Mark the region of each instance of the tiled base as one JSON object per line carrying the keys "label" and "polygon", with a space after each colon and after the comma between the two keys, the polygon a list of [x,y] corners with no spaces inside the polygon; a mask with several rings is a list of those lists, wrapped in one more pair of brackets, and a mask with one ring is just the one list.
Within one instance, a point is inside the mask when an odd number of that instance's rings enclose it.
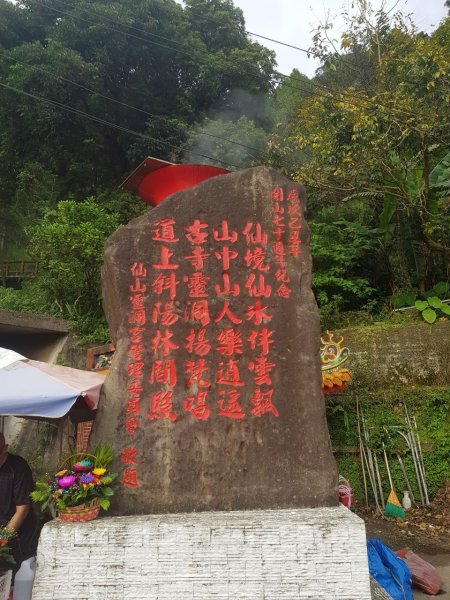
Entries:
{"label": "tiled base", "polygon": [[292,600],[297,599],[326,600],[371,600],[364,522],[344,507],[330,508],[260,511],[212,512],[121,517],[104,517],[88,523],[70,524],[55,520],[45,525],[39,542],[37,571],[33,592],[33,600],[189,600]]}

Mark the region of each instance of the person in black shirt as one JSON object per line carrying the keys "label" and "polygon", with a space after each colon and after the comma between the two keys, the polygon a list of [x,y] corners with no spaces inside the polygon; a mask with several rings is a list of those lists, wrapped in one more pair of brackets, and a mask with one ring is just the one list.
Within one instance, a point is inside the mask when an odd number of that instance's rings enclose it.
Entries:
{"label": "person in black shirt", "polygon": [[31,470],[26,460],[19,456],[8,453],[8,448],[3,433],[0,432],[0,525],[16,531],[17,535],[10,542],[12,553],[16,562],[13,568],[15,572],[19,569],[22,561],[36,554],[39,533],[38,520],[32,508],[32,501],[29,494],[35,489]]}

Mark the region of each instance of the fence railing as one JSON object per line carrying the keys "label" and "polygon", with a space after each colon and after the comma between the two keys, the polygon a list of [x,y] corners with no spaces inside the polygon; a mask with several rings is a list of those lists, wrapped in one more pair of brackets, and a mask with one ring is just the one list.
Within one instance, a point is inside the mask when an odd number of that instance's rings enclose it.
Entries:
{"label": "fence railing", "polygon": [[34,277],[37,275],[39,268],[39,263],[36,261],[4,261],[0,263],[0,279],[5,279],[12,278],[17,279],[29,277]]}

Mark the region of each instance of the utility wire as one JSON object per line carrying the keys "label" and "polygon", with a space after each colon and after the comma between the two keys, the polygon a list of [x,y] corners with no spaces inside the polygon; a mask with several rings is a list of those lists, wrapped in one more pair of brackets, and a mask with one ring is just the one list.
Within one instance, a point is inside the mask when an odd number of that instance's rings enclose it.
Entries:
{"label": "utility wire", "polygon": [[[31,63],[19,60],[16,58],[9,56],[4,52],[0,52],[0,56],[4,56],[8,60],[15,63],[28,66],[37,71],[40,71],[51,75],[56,79],[69,83],[107,100],[122,106],[142,113],[153,118],[165,121],[166,117],[161,115],[157,115],[144,110],[132,105],[125,103],[103,94],[88,87],[59,75],[56,75],[49,70]],[[256,148],[219,136],[202,131],[200,131],[199,134],[234,144],[253,151],[258,152]],[[259,158],[252,155],[248,153],[253,158]]]}
{"label": "utility wire", "polygon": [[[301,52],[321,58],[319,54],[309,49],[305,49],[292,44],[287,43],[280,40],[277,40],[248,30],[244,30],[246,34],[266,40]],[[187,8],[190,14],[211,22],[217,25],[223,24],[219,18],[217,18],[192,11],[190,8]],[[63,0],[59,0],[60,2]]]}
{"label": "utility wire", "polygon": [[[311,50],[306,49],[278,40],[256,33],[246,30],[245,31],[246,34],[256,37],[303,52],[309,55],[320,57],[319,53],[315,53]],[[182,45],[167,37],[147,31],[147,30],[130,25],[125,25],[129,28],[135,31],[161,39],[168,41],[172,44],[174,43],[181,46]],[[189,14],[194,15],[218,25],[223,24],[220,19],[198,13],[188,8]],[[116,25],[120,25],[122,24],[108,17],[94,13],[97,16]],[[63,0],[53,0],[69,8],[72,6]]]}
{"label": "utility wire", "polygon": [[[56,101],[47,98],[42,96],[39,96],[0,82],[0,86],[4,88],[48,104],[65,111],[91,120],[100,124],[105,125],[131,135],[154,142],[160,145],[175,149],[179,148],[173,144],[163,141],[153,137],[130,129],[105,120],[101,118]],[[231,163],[219,160],[204,154],[192,151],[191,154],[205,158],[221,164],[239,169],[240,167]]]}
{"label": "utility wire", "polygon": [[[182,48],[180,44],[169,38],[160,37],[169,41],[172,45],[168,46],[130,33],[120,29],[111,28],[100,21],[93,21],[64,11],[50,6],[38,0],[34,0],[34,3],[61,14],[91,24],[101,26],[108,30],[127,36],[167,49],[178,52],[187,56],[198,62],[198,58]],[[353,100],[348,100],[349,104],[359,107],[354,101],[354,96],[347,92],[326,86],[310,81],[308,84],[328,92],[326,94],[308,94],[311,96],[329,98],[330,93],[339,95]],[[407,115],[415,116],[415,113],[394,107],[391,107],[387,110],[398,112]],[[274,75],[285,80],[291,80],[293,77],[274,70]],[[377,110],[382,111],[380,105],[375,103],[369,99],[365,97],[366,102],[373,105]],[[283,84],[303,92],[309,93],[309,89],[293,86],[283,83]],[[122,25],[116,21],[110,19],[108,20],[119,26]],[[69,6],[61,0],[55,0],[67,7]],[[180,49],[174,48],[173,44],[180,46]],[[99,18],[108,19],[95,13]],[[130,29],[138,29],[131,26],[126,26]],[[147,35],[155,35],[149,32],[146,32]],[[306,50],[299,48],[299,50],[307,52]],[[212,18],[204,17],[210,20]]]}

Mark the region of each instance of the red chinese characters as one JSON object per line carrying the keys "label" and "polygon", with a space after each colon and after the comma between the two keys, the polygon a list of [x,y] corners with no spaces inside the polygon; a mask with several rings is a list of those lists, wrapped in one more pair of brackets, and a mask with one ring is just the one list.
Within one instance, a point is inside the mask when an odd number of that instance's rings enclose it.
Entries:
{"label": "red chinese characters", "polygon": [[177,380],[176,365],[173,355],[179,348],[179,344],[175,341],[173,327],[178,321],[180,317],[176,309],[175,302],[180,282],[175,272],[179,269],[179,263],[173,260],[180,239],[175,232],[176,221],[172,218],[165,218],[153,223],[152,239],[157,245],[159,252],[159,260],[152,264],[153,279],[151,283],[151,289],[158,300],[153,304],[151,318],[154,329],[149,338],[149,347],[152,354],[152,359],[148,380],[150,384],[147,417],[150,421],[168,419],[174,422],[177,418],[173,404],[173,395]]}
{"label": "red chinese characters", "polygon": [[207,327],[211,321],[208,299],[210,278],[204,274],[204,267],[211,254],[204,249],[209,237],[208,225],[197,219],[185,228],[185,237],[191,245],[191,253],[184,257],[194,270],[191,274],[184,277],[184,281],[187,285],[187,293],[189,300],[187,300],[184,316],[185,322],[189,323],[190,327],[185,340],[184,348],[193,358],[185,361],[185,386],[187,391],[183,401],[184,411],[200,422],[209,419],[211,411],[208,401],[210,382],[207,377],[209,369],[206,357],[211,352],[211,346],[207,332]]}
{"label": "red chinese characters", "polygon": [[137,488],[139,487],[136,468],[127,467],[124,472],[121,481],[121,485],[125,487],[132,488]]}
{"label": "red chinese characters", "polygon": [[275,287],[275,294],[280,298],[289,298],[291,293],[291,289],[289,285],[290,281],[287,269],[287,252],[284,240],[287,229],[286,223],[288,208],[285,197],[284,190],[281,186],[272,190],[272,233],[273,237],[272,248],[277,268],[275,276],[278,283]]}
{"label": "red chinese characters", "polygon": [[[266,249],[268,241],[268,235],[264,233],[259,223],[248,223],[242,232],[246,237],[248,247],[244,259],[245,265],[251,269],[245,283],[245,287],[250,300],[246,312],[246,321],[251,323],[253,327],[247,336],[246,341],[251,352],[247,367],[252,374],[255,387],[249,396],[250,414],[258,418],[268,413],[279,417],[278,411],[272,401],[273,391],[272,371],[276,368],[276,363],[270,359],[270,350],[274,341],[271,327],[272,315],[269,307],[268,300],[272,295],[272,285],[268,279],[269,265],[266,261]],[[283,241],[283,236],[286,230],[284,196],[282,188],[274,188],[272,196],[272,249],[277,267],[277,273],[282,267],[286,272],[282,274],[287,280],[286,261],[286,253]]]}
{"label": "red chinese characters", "polygon": [[207,402],[207,398],[210,382],[206,379],[209,368],[205,359],[189,360],[185,362],[186,387],[191,390],[197,390],[187,396],[184,400],[184,407],[185,411],[190,413],[196,420],[205,420],[209,418],[211,410]]}
{"label": "red chinese characters", "polygon": [[173,390],[169,389],[165,389],[151,394],[149,412],[148,410],[147,416],[149,420],[156,420],[154,419],[162,420],[168,418],[172,421],[176,421],[176,415],[173,410]]}
{"label": "red chinese characters", "polygon": [[302,226],[301,225],[301,219],[302,217],[300,200],[297,188],[293,188],[288,194],[287,203],[287,211],[289,220],[288,223],[289,234],[288,245],[289,252],[292,256],[297,257],[301,254],[301,242],[300,235]]}
{"label": "red chinese characters", "polygon": [[147,288],[146,280],[147,276],[147,270],[143,263],[135,261],[130,267],[131,281],[129,287],[130,293],[130,311],[128,316],[130,344],[128,350],[129,360],[127,369],[128,373],[127,396],[126,415],[133,415],[124,424],[126,430],[129,435],[133,435],[140,426],[140,401],[142,389],[143,368],[144,368],[143,356],[144,352],[143,335],[144,327],[147,319],[144,299]]}
{"label": "red chinese characters", "polygon": [[276,417],[280,416],[277,410],[272,401],[273,389],[262,391],[260,387],[256,387],[250,401],[253,406],[251,412],[255,417],[260,417],[267,413],[272,413]]}
{"label": "red chinese characters", "polygon": [[239,370],[239,358],[244,352],[242,333],[238,327],[243,321],[233,309],[233,299],[239,296],[241,292],[241,287],[235,280],[235,275],[239,270],[239,254],[235,245],[238,239],[238,232],[232,229],[227,220],[222,220],[219,228],[213,230],[214,240],[224,244],[215,251],[215,258],[221,262],[221,281],[214,284],[214,290],[219,301],[216,306],[221,306],[214,319],[215,324],[222,324],[224,328],[217,331],[215,351],[221,358],[217,366],[216,381],[218,398],[217,402],[218,416],[235,419],[246,418],[240,402],[241,393],[238,388],[244,386]]}
{"label": "red chinese characters", "polygon": [[[127,396],[125,412],[126,417],[123,426],[129,436],[134,436],[137,429],[141,428],[141,395],[143,390],[142,383],[144,375],[144,353],[145,349],[143,337],[144,327],[147,321],[145,302],[145,295],[147,291],[147,269],[142,262],[134,261],[130,267],[131,281],[129,285],[130,297],[130,311],[128,317],[128,330],[130,342],[128,350],[128,362],[127,373],[128,377],[127,386]],[[129,487],[138,487],[138,483],[136,469],[132,468],[129,473],[126,469],[121,480],[122,485]]]}
{"label": "red chinese characters", "polygon": [[243,410],[239,401],[240,397],[240,392],[234,389],[219,390],[218,409],[218,415],[220,416],[227,417],[233,419],[242,419],[246,416]]}
{"label": "red chinese characters", "polygon": [[137,457],[137,448],[133,447],[128,447],[123,450],[120,459],[124,465],[136,465],[138,464]]}

